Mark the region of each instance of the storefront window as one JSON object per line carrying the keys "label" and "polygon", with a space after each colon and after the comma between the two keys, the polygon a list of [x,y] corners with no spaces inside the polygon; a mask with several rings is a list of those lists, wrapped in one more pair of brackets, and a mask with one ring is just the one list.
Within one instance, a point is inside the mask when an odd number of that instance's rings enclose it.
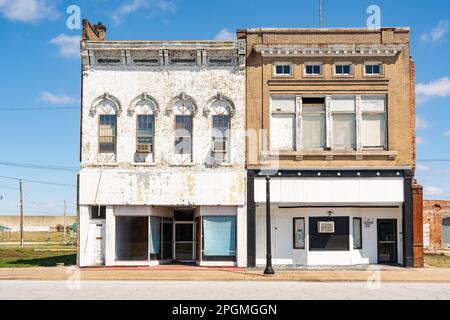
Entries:
{"label": "storefront window", "polygon": [[151,237],[150,246],[150,258],[153,260],[161,260],[161,218],[157,217],[151,217],[150,220]]}
{"label": "storefront window", "polygon": [[349,251],[350,225],[350,217],[309,217],[309,231],[310,251]]}
{"label": "storefront window", "polygon": [[232,216],[216,216],[214,217],[203,217],[203,260],[214,260],[223,261],[227,260],[236,261],[236,217]]}
{"label": "storefront window", "polygon": [[116,234],[115,238],[116,246],[116,261],[148,261],[148,217],[116,217]]}

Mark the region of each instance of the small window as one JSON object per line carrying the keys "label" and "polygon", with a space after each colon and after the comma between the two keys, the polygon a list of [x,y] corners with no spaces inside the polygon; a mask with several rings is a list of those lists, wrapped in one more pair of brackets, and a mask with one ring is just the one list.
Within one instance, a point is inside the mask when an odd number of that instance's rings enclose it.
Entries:
{"label": "small window", "polygon": [[148,154],[153,152],[154,128],[154,115],[137,115],[137,152],[140,153],[148,153]]}
{"label": "small window", "polygon": [[102,220],[106,219],[106,206],[92,206],[91,209],[91,219],[94,220]]}
{"label": "small window", "polygon": [[176,123],[175,142],[175,153],[181,155],[192,155],[192,115],[176,115],[176,120],[175,118]]}
{"label": "small window", "polygon": [[370,76],[371,75],[382,75],[382,65],[379,63],[370,63],[365,65],[365,74]]}
{"label": "small window", "polygon": [[212,155],[216,163],[223,163],[227,162],[227,157],[229,129],[230,124],[228,115],[213,115],[213,137]]}
{"label": "small window", "polygon": [[276,75],[285,76],[290,76],[292,73],[292,66],[289,64],[279,64],[275,66],[275,73]]}
{"label": "small window", "polygon": [[353,221],[353,243],[354,249],[362,249],[362,219],[360,218],[354,218]]}
{"label": "small window", "polygon": [[350,64],[339,64],[335,65],[335,75],[340,76],[351,75],[352,73],[352,69]]}
{"label": "small window", "polygon": [[305,74],[308,75],[313,75],[317,76],[322,74],[322,65],[318,64],[307,64],[305,67]]}
{"label": "small window", "polygon": [[117,120],[116,115],[100,115],[99,124],[99,153],[116,153],[116,140],[117,124]]}

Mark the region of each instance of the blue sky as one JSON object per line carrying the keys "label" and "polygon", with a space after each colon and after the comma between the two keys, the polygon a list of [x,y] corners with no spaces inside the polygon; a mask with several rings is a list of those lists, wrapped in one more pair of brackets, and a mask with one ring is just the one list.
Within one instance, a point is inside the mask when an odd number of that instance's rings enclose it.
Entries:
{"label": "blue sky", "polygon": [[[0,39],[3,46],[0,55],[2,61],[0,95],[0,109],[50,107],[52,110],[0,110],[0,162],[63,166],[68,170],[47,170],[0,165],[0,176],[52,182],[69,185],[76,185],[75,169],[79,166],[79,122],[80,66],[77,43],[82,30],[69,30],[66,26],[68,5],[79,5],[82,17],[94,22],[101,21],[108,27],[107,35],[109,39],[138,40],[171,40],[228,38],[237,28],[258,27],[318,27],[318,0],[245,1],[241,0],[213,1],[189,0],[101,0],[79,1],[49,0],[0,0]],[[450,65],[447,60],[450,49],[450,1],[406,1],[324,0],[324,27],[365,27],[368,16],[366,12],[369,5],[378,5],[381,9],[381,26],[411,26],[412,54],[416,62],[416,81],[418,85],[418,160],[450,159]],[[69,212],[75,213],[76,189],[70,186],[48,185],[24,181],[26,214],[50,213],[63,214],[63,201],[67,199]],[[450,199],[450,161],[444,162],[419,162],[417,177],[425,187],[427,198]],[[0,214],[18,214],[18,181],[0,177]]]}

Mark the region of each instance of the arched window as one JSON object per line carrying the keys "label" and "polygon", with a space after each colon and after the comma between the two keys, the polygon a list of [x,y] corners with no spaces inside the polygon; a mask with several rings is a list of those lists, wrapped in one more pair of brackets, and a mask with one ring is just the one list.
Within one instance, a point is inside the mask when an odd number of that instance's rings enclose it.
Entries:
{"label": "arched window", "polygon": [[175,154],[181,156],[185,160],[190,159],[192,162],[192,153],[193,145],[192,141],[193,135],[193,117],[195,113],[196,107],[195,102],[184,95],[183,95],[173,104],[173,111],[175,118],[175,139],[174,143],[175,149]]}
{"label": "arched window", "polygon": [[212,128],[212,141],[211,156],[215,164],[216,163],[224,163],[229,162],[230,148],[230,140],[231,118],[234,114],[235,110],[233,102],[219,93],[219,94],[211,99],[204,111],[204,115],[207,117],[211,114]]}
{"label": "arched window", "polygon": [[154,152],[155,117],[159,112],[159,106],[154,98],[144,93],[133,100],[128,111],[130,115],[136,112],[136,153],[146,155],[153,154]]}
{"label": "arched window", "polygon": [[98,113],[99,130],[98,135],[99,139],[98,144],[98,152],[101,154],[114,154],[117,150],[117,116],[121,111],[121,106],[119,100],[115,97],[107,93],[95,99],[90,111],[91,115],[93,116]]}

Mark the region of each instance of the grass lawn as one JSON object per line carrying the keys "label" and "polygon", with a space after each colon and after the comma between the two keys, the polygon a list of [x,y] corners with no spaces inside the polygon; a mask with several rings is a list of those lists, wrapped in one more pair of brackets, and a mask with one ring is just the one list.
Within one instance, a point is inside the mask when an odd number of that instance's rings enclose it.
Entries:
{"label": "grass lawn", "polygon": [[76,264],[76,249],[72,247],[68,247],[69,251],[56,249],[56,251],[51,251],[43,249],[39,249],[32,247],[19,248],[15,247],[0,247],[0,268],[16,268],[39,267],[55,267],[57,263],[63,263],[67,266]]}
{"label": "grass lawn", "polygon": [[[24,232],[24,238],[25,242],[63,242],[63,232]],[[10,233],[4,233],[2,236],[0,233],[0,242],[15,242],[20,241],[20,232],[12,232]],[[67,240],[71,239],[69,233],[67,235]]]}
{"label": "grass lawn", "polygon": [[424,257],[425,265],[430,267],[443,268],[450,268],[450,257],[442,254],[426,254]]}

